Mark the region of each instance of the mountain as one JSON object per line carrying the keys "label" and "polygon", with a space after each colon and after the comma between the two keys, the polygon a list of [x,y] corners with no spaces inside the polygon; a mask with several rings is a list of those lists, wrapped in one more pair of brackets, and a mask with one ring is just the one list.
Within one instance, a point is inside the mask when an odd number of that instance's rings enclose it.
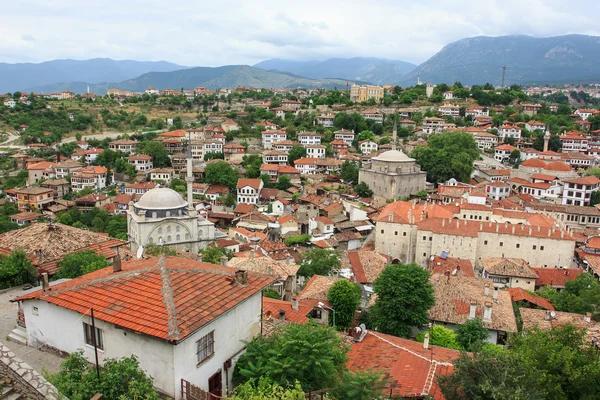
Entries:
{"label": "mountain", "polygon": [[244,65],[230,65],[218,67],[197,67],[168,72],[152,72],[140,75],[139,77],[118,82],[105,82],[94,84],[83,82],[67,82],[30,88],[26,91],[41,92],[47,93],[55,91],[70,90],[76,93],[84,93],[88,85],[91,92],[98,94],[106,94],[108,89],[113,88],[138,92],[142,92],[149,87],[154,87],[162,90],[166,88],[177,89],[183,88],[191,89],[197,86],[203,86],[210,89],[216,89],[225,87],[234,88],[241,86],[260,88],[295,88],[299,87],[312,88],[341,88],[346,86],[347,81],[343,79],[311,79],[298,76],[288,73],[269,71]]}
{"label": "mountain", "polygon": [[497,85],[501,83],[503,65],[507,65],[505,83],[510,84],[577,83],[596,82],[600,80],[600,37],[581,35],[567,35],[555,37],[537,38],[526,36],[479,37],[463,39],[449,44],[428,60],[407,74],[397,82],[403,86],[414,85],[419,76],[422,82],[445,83],[451,84],[456,81],[466,84],[483,84],[487,82]]}
{"label": "mountain", "polygon": [[398,80],[404,75],[415,68],[416,65],[403,61],[374,58],[369,58],[358,57],[354,58],[334,58],[323,61],[296,61],[280,59],[275,59],[265,60],[253,66],[265,70],[283,71],[306,77],[315,79],[332,78],[366,81],[375,84],[386,84]]}
{"label": "mountain", "polygon": [[114,60],[107,58],[97,58],[88,60],[55,60],[39,63],[20,63],[14,64],[0,63],[0,93],[13,92],[32,87],[47,85],[70,81],[97,83],[109,81],[120,81],[133,78],[152,71],[164,72],[180,70],[186,67],[164,61],[151,62],[147,61],[119,60]]}

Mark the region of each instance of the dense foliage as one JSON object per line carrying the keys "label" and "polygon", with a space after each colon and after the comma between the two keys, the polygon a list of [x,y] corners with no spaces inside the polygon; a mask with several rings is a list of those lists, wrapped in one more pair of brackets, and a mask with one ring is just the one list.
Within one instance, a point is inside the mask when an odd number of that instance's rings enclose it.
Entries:
{"label": "dense foliage", "polygon": [[125,215],[109,215],[106,211],[95,208],[82,214],[76,206],[58,215],[57,222],[67,225],[82,229],[88,229],[95,232],[103,232],[107,233],[112,237],[123,240],[127,240],[127,219]]}
{"label": "dense foliage", "polygon": [[32,282],[33,278],[37,275],[37,271],[23,250],[14,250],[10,255],[0,256],[0,289],[16,286]]}
{"label": "dense foliage", "polygon": [[362,293],[360,286],[345,279],[340,279],[333,284],[330,288],[327,295],[328,302],[335,311],[335,326],[342,328],[349,328],[355,317],[356,312],[361,303]]}
{"label": "dense foliage", "polygon": [[337,252],[327,249],[323,249],[316,247],[311,247],[302,254],[302,259],[298,273],[299,276],[310,277],[314,275],[329,275],[334,269],[338,269],[341,264],[339,255]]}
{"label": "dense foliage", "polygon": [[211,184],[221,184],[227,186],[231,189],[233,189],[237,186],[238,176],[237,171],[228,163],[224,161],[219,161],[212,163],[208,164],[205,169],[205,182]]}
{"label": "dense foliage", "polygon": [[591,275],[587,273],[582,273],[574,280],[565,282],[565,289],[560,292],[553,288],[548,286],[536,293],[550,301],[554,306],[556,310],[581,314],[588,313],[592,313],[593,318],[597,320],[600,319],[600,283]]}
{"label": "dense foliage", "polygon": [[97,270],[106,267],[108,264],[107,260],[93,251],[89,250],[83,250],[65,256],[58,264],[60,268],[58,273],[54,277],[58,279],[65,278],[72,279]]}

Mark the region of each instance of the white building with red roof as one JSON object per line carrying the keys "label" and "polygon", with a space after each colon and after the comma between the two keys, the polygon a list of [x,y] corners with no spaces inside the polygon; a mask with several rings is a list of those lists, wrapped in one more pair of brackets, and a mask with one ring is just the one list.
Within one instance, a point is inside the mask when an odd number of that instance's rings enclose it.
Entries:
{"label": "white building with red roof", "polygon": [[237,203],[258,204],[261,191],[264,185],[263,181],[260,179],[242,178],[238,180],[236,188],[237,188]]}
{"label": "white building with red roof", "polygon": [[593,176],[588,176],[571,179],[562,180],[563,186],[563,199],[562,204],[567,205],[586,206],[590,205],[592,194],[600,189],[600,179],[592,175]]}

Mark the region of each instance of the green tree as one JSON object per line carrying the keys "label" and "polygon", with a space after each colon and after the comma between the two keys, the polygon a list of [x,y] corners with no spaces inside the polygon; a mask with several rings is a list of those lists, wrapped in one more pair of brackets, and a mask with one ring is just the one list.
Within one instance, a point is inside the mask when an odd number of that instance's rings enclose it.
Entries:
{"label": "green tree", "polygon": [[434,290],[429,278],[431,273],[416,264],[398,264],[387,266],[374,283],[374,290],[377,295],[377,299],[371,311],[371,318],[379,331],[390,334],[403,337],[409,337],[411,327],[421,328],[428,323],[428,310],[435,304]]}
{"label": "green tree", "polygon": [[473,351],[489,337],[489,332],[483,325],[481,318],[475,318],[466,321],[465,323],[457,327],[458,341],[463,348],[467,351]]}
{"label": "green tree", "polygon": [[265,377],[261,377],[256,381],[248,381],[236,387],[232,395],[227,397],[228,400],[305,400],[305,394],[298,382],[291,388],[286,388],[278,384],[274,383],[269,379]]}
{"label": "green tree", "polygon": [[141,367],[135,355],[120,359],[108,358],[104,360],[104,364],[101,368],[100,379],[98,379],[95,368],[90,365],[83,355],[83,349],[70,354],[62,363],[60,371],[55,374],[45,374],[48,381],[54,385],[62,395],[72,400],[86,400],[92,398],[95,394],[100,393],[108,400],[135,399],[158,400],[159,397],[153,386],[153,378],[147,375]]}
{"label": "green tree", "polygon": [[231,207],[235,206],[236,202],[236,200],[235,196],[230,193],[227,193],[226,197],[225,195],[222,201],[223,205],[228,206],[226,207]]}
{"label": "green tree", "polygon": [[313,247],[305,251],[302,255],[302,260],[298,271],[298,275],[306,277],[310,277],[314,275],[321,275],[325,276],[330,274],[334,269],[338,269],[341,265],[340,259],[338,253],[332,250]]}
{"label": "green tree", "polygon": [[255,154],[248,154],[243,157],[242,165],[246,171],[246,176],[249,178],[258,178],[260,175],[260,168],[262,165],[262,156]]}
{"label": "green tree", "polygon": [[374,370],[368,370],[360,371],[358,370],[353,372],[349,371],[344,372],[337,384],[328,394],[334,399],[339,400],[369,400],[382,398],[384,388],[386,387],[386,381],[382,372]]}
{"label": "green tree", "polygon": [[162,168],[170,166],[171,164],[170,158],[168,152],[165,148],[161,142],[153,141],[148,141],[140,144],[139,153],[148,155],[153,158],[153,164],[154,168]]}
{"label": "green tree", "polygon": [[565,289],[559,292],[555,288],[547,287],[535,293],[549,300],[554,306],[557,311],[561,311],[582,314],[589,312],[593,314],[594,319],[600,319],[600,283],[591,275],[584,272],[578,276],[575,280],[565,282]]}
{"label": "green tree", "polygon": [[301,158],[306,157],[306,148],[298,145],[299,146],[294,146],[289,150],[288,155],[288,163],[293,166],[294,165],[294,161]]}
{"label": "green tree", "polygon": [[510,162],[512,163],[516,163],[520,160],[521,154],[519,150],[517,149],[516,149],[512,151],[509,157]]}
{"label": "green tree", "polygon": [[208,164],[205,169],[205,179],[206,183],[213,184],[220,184],[228,186],[231,189],[235,188],[237,183],[238,178],[237,171],[228,163],[224,161],[219,161],[214,163]]}
{"label": "green tree", "polygon": [[431,136],[428,142],[428,146],[418,146],[412,151],[411,155],[428,175],[428,181],[436,183],[440,183],[448,180],[454,178],[462,182],[468,182],[473,168],[473,162],[479,158],[479,150],[476,142],[471,134],[462,132],[448,132]]}
{"label": "green tree", "polygon": [[276,184],[277,189],[281,190],[285,190],[289,189],[292,185],[291,180],[288,176],[280,176],[278,179],[277,186]]}
{"label": "green tree", "polygon": [[364,198],[368,198],[372,196],[373,192],[365,182],[361,182],[355,186],[354,189],[358,196]]}
{"label": "green tree", "polygon": [[459,350],[462,348],[458,340],[458,335],[452,330],[445,327],[441,325],[435,325],[427,332],[423,332],[417,335],[416,341],[423,342],[426,334],[429,333],[429,344],[443,347],[453,349]]}
{"label": "green tree", "polygon": [[217,247],[207,247],[199,252],[203,255],[202,261],[205,262],[215,264],[221,264],[221,259],[224,255],[229,260],[232,256],[231,251],[225,248]]}
{"label": "green tree", "polygon": [[335,326],[342,328],[349,328],[355,317],[356,312],[361,303],[362,291],[358,285],[345,279],[340,279],[333,284],[329,290],[327,295],[328,301],[333,309],[335,310]]}
{"label": "green tree", "polygon": [[37,275],[37,271],[23,250],[17,249],[12,251],[10,255],[0,256],[0,288],[6,288],[31,282],[32,278]]}
{"label": "green tree", "polygon": [[79,251],[66,256],[59,262],[59,272],[54,276],[59,279],[66,278],[75,278],[97,270],[106,267],[108,264],[107,260],[103,257],[90,250],[82,250],[84,251]]}
{"label": "green tree", "polygon": [[345,160],[341,167],[341,176],[343,180],[347,183],[351,182],[354,183],[358,182],[359,170],[358,166],[353,161]]}
{"label": "green tree", "polygon": [[269,298],[280,300],[281,300],[281,297],[278,291],[272,288],[268,288],[263,291],[263,296]]}
{"label": "green tree", "polygon": [[234,382],[238,383],[265,377],[271,379],[274,383],[287,387],[292,382],[298,381],[304,390],[316,390],[332,387],[341,373],[345,371],[346,355],[348,348],[343,346],[341,340],[334,329],[322,326],[311,321],[305,324],[291,324],[269,338],[257,337],[247,344],[246,352],[239,359],[235,367],[233,376]]}

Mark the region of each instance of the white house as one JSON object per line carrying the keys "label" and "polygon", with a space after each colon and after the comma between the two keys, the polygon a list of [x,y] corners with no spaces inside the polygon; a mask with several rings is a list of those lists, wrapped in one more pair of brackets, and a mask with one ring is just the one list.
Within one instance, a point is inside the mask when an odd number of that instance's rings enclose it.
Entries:
{"label": "white house", "polygon": [[260,193],[264,185],[263,181],[260,179],[243,178],[238,180],[237,185],[237,203],[258,204]]}
{"label": "white house", "polygon": [[325,146],[318,144],[320,145],[310,145],[306,146],[306,156],[310,158],[325,158],[326,148]]}
{"label": "white house", "polygon": [[306,146],[310,145],[319,144],[321,143],[321,136],[318,134],[314,132],[308,132],[304,131],[297,134],[297,139],[301,145],[306,147]]}
{"label": "white house", "polygon": [[89,149],[85,150],[84,156],[86,164],[90,165],[94,163],[98,155],[102,153],[103,149],[99,148],[101,149],[91,148],[93,149]]}
{"label": "white house", "polygon": [[494,159],[497,161],[502,162],[505,160],[509,159],[510,155],[516,148],[510,145],[506,144],[501,144],[503,145],[500,145],[495,148],[495,152]]}
{"label": "white house", "polygon": [[525,127],[528,131],[533,132],[536,130],[541,130],[544,134],[546,131],[546,126],[544,123],[537,121],[533,120],[528,122],[525,125]]}
{"label": "white house", "polygon": [[354,140],[355,134],[351,131],[343,129],[334,132],[335,138],[335,140],[342,140],[350,146],[352,146],[352,144]]}
{"label": "white house", "polygon": [[597,177],[593,176],[589,176],[563,180],[563,199],[562,204],[566,205],[585,206],[589,206],[590,204],[592,193],[598,191],[600,185],[600,181]]}
{"label": "white house", "polygon": [[134,156],[128,157],[128,163],[134,166],[136,171],[143,171],[147,172],[153,169],[153,161],[152,157],[144,154],[140,154]]}
{"label": "white house", "polygon": [[450,100],[454,99],[453,94],[453,92],[451,91],[447,91],[443,93],[443,96],[445,100]]}
{"label": "white house", "polygon": [[456,105],[446,104],[444,105],[439,107],[438,109],[438,113],[440,116],[444,116],[459,117],[460,115],[460,107]]}
{"label": "white house", "polygon": [[14,108],[16,107],[17,103],[14,99],[10,98],[6,98],[3,103],[5,107]]}
{"label": "white house", "polygon": [[367,139],[366,139],[359,142],[359,148],[362,154],[367,154],[378,151],[378,145],[374,141]]}
{"label": "white house", "polygon": [[586,120],[595,114],[596,110],[586,109],[577,109],[574,113],[574,114],[579,115],[582,120]]}
{"label": "white house", "polygon": [[103,189],[106,185],[106,176],[108,171],[105,167],[99,166],[89,166],[72,172],[71,177],[71,189],[74,191],[79,191],[88,187],[95,190]]}
{"label": "white house", "polygon": [[145,90],[145,93],[150,95],[154,94],[155,95],[159,95],[160,93],[160,91],[156,88],[150,87]]}
{"label": "white house", "polygon": [[274,130],[267,130],[262,132],[262,144],[263,148],[267,149],[271,149],[273,142],[282,141],[287,140],[287,136],[286,132],[282,131]]}
{"label": "white house", "polygon": [[361,116],[365,119],[371,120],[377,123],[383,123],[383,114],[375,110],[366,110],[368,111],[360,112]]}
{"label": "white house", "polygon": [[492,200],[496,200],[497,201],[507,199],[510,195],[510,187],[507,183],[500,181],[492,182],[486,184],[486,196]]}
{"label": "white house", "polygon": [[502,138],[513,138],[518,141],[521,137],[521,130],[519,127],[512,125],[503,125],[498,128],[498,135]]}
{"label": "white house", "polygon": [[477,132],[473,133],[473,137],[478,144],[478,149],[482,150],[494,148],[498,143],[498,136],[488,132],[483,131],[481,132]]}
{"label": "white house", "polygon": [[334,125],[334,121],[335,115],[333,114],[329,114],[325,115],[321,115],[316,118],[317,119],[317,123],[321,124],[324,127],[333,127]]}
{"label": "white house", "polygon": [[304,157],[294,161],[294,165],[296,169],[300,171],[301,174],[316,174],[318,170],[317,162],[318,164],[319,159],[315,158],[310,158]]}
{"label": "white house", "polygon": [[243,341],[248,341],[261,333],[261,297],[263,289],[275,282],[275,277],[182,258],[168,257],[121,262],[116,256],[113,266],[49,287],[46,280],[41,289],[25,294],[14,300],[19,303],[19,314],[26,327],[27,344],[36,347],[44,345],[70,354],[81,348],[90,364],[95,362],[96,347],[100,366],[109,358],[118,358],[136,355],[141,368],[154,378],[154,386],[170,398],[183,398],[182,390],[208,392],[218,396],[224,395],[231,387],[231,377],[236,360],[246,347]]}

